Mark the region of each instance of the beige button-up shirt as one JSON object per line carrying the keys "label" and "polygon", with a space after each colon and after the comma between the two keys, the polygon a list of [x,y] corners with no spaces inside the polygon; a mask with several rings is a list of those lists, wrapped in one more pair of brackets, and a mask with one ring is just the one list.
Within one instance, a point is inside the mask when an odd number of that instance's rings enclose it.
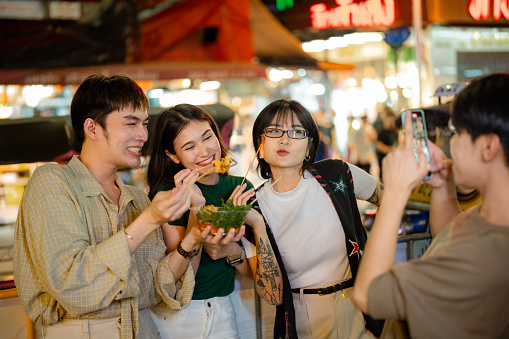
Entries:
{"label": "beige button-up shirt", "polygon": [[14,276],[21,303],[27,316],[33,321],[45,325],[53,324],[62,319],[97,319],[121,316],[122,338],[134,337],[138,328],[138,310],[157,304],[177,310],[187,307],[191,299],[194,287],[194,273],[190,265],[180,281],[176,282],[169,266],[161,230],[157,229],[144,242],[135,253],[131,256],[123,229],[132,223],[150,203],[145,193],[139,189],[124,184],[117,175],[116,182],[121,191],[120,201],[118,206],[109,199],[100,185],[76,155],[67,165],[47,164],[36,169],[25,190],[20,207],[15,234],[14,255]]}

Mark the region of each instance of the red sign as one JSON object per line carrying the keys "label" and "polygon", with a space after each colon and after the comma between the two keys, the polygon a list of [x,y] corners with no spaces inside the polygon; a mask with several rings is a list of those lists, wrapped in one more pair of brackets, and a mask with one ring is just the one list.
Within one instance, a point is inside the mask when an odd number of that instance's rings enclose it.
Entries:
{"label": "red sign", "polygon": [[335,27],[348,27],[352,26],[357,27],[390,26],[394,24],[395,18],[395,5],[394,0],[369,0],[362,2],[355,2],[352,0],[335,0],[337,7],[328,9],[324,3],[316,4],[310,7],[311,17],[311,23],[313,27],[318,30]]}
{"label": "red sign", "polygon": [[[481,20],[487,20],[490,15],[490,0],[471,0],[469,4],[468,10],[470,15],[473,19],[477,21]],[[509,2],[506,0],[493,0],[493,19],[498,20],[503,16],[507,20],[509,20]]]}

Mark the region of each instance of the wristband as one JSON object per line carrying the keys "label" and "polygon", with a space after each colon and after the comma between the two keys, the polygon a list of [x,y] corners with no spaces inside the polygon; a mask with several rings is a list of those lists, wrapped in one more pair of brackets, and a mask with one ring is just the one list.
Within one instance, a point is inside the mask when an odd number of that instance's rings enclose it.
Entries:
{"label": "wristband", "polygon": [[190,260],[194,258],[199,252],[200,251],[196,249],[191,251],[191,252],[186,251],[182,248],[181,244],[183,240],[182,241],[178,243],[177,248],[176,248],[178,253],[185,258]]}
{"label": "wristband", "polygon": [[227,264],[233,267],[234,267],[244,262],[245,254],[245,250],[243,246],[239,246],[241,247],[241,257],[230,261],[227,256],[226,258],[225,256],[225,260]]}

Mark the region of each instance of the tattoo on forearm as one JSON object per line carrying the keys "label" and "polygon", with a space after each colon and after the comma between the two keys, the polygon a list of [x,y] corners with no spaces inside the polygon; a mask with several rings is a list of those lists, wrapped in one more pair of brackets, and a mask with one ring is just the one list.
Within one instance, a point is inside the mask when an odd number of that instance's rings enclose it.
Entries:
{"label": "tattoo on forearm", "polygon": [[372,203],[376,205],[379,205],[380,202],[378,192],[378,186],[374,191],[372,195],[367,201]]}
{"label": "tattoo on forearm", "polygon": [[276,284],[275,277],[279,277],[278,267],[275,262],[273,253],[270,246],[266,246],[261,238],[260,240],[258,250],[260,254],[260,263],[263,270],[262,276],[270,283],[272,291],[275,291],[277,287]]}
{"label": "tattoo on forearm", "polygon": [[258,278],[256,282],[257,288],[265,299],[273,303],[277,302],[276,293],[281,294],[281,287],[276,282],[276,277],[280,277],[279,269],[270,245],[266,245],[261,238],[256,246],[259,254],[259,259],[257,262],[256,273]]}
{"label": "tattoo on forearm", "polygon": [[[369,198],[370,199],[366,200],[373,204],[378,205],[380,205],[380,196],[378,193],[378,187],[376,187],[374,192],[373,193]],[[381,183],[380,186],[380,191],[383,191],[384,187]]]}

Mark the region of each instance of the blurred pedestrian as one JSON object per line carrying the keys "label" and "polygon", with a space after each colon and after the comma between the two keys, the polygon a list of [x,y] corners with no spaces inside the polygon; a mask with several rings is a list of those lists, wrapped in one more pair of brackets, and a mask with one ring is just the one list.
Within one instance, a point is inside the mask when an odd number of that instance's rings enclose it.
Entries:
{"label": "blurred pedestrian", "polygon": [[[335,130],[333,122],[333,118],[328,118],[323,111],[318,113],[312,114],[312,116],[316,123],[319,129],[320,141],[317,152],[316,157],[316,161],[332,158],[336,159],[340,159],[340,154],[337,145],[335,135]],[[334,112],[332,112],[332,113],[334,117]]]}
{"label": "blurred pedestrian", "polygon": [[380,180],[383,181],[382,168],[382,161],[385,156],[394,149],[394,147],[398,145],[398,133],[395,125],[396,117],[394,113],[390,110],[387,110],[383,119],[383,128],[378,134],[376,145],[376,150],[379,167],[379,172]]}
{"label": "blurred pedestrian", "polygon": [[368,121],[367,114],[360,117],[360,126],[356,131],[354,128],[350,135],[349,146],[349,162],[369,173],[370,173],[371,164],[375,159],[375,143],[377,140],[377,134],[375,130]]}

